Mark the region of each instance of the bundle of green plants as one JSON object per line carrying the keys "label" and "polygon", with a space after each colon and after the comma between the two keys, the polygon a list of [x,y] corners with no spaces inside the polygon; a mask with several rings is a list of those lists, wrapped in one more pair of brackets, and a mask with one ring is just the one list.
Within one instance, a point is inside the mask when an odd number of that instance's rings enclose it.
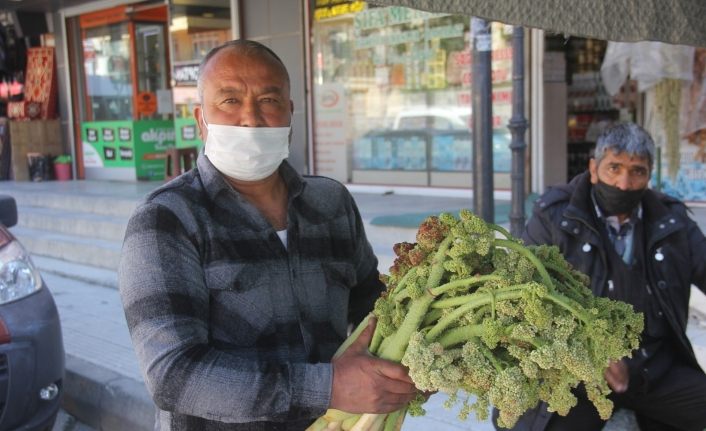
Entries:
{"label": "bundle of green plants", "polygon": [[[501,227],[486,223],[470,211],[462,210],[458,217],[445,213],[427,218],[419,227],[415,243],[401,243],[393,246],[397,256],[388,276],[382,276],[387,289],[375,304],[376,327],[369,351],[378,357],[405,365],[419,392],[439,391],[449,394],[447,407],[461,402],[460,418],[465,420],[473,411],[479,420],[486,420],[491,405],[499,410],[499,425],[511,428],[523,413],[544,401],[550,410],[565,416],[577,401],[571,390],[582,384],[601,417],[607,419],[612,413],[613,404],[607,397],[611,391],[604,378],[604,371],[610,362],[630,355],[639,346],[639,336],[643,329],[643,316],[626,303],[594,296],[590,290],[588,277],[572,268],[555,246],[525,246]],[[389,414],[354,414],[331,409],[310,426],[309,430],[399,430],[406,414],[422,415],[425,397],[421,394],[405,408]],[[369,324],[366,318],[339,349],[339,356]]]}

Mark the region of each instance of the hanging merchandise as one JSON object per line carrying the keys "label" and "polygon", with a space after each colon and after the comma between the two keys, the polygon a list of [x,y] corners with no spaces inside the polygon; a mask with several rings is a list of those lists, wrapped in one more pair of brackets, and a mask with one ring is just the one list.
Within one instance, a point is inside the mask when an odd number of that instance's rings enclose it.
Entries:
{"label": "hanging merchandise", "polygon": [[689,46],[673,45],[657,42],[639,42],[635,43],[609,42],[601,68],[601,75],[607,91],[612,95],[616,95],[629,76],[638,83],[638,91],[643,92],[657,84],[663,79],[672,78],[691,82],[695,48]]}
{"label": "hanging merchandise", "polygon": [[679,125],[682,85],[683,81],[671,78],[665,78],[654,86],[654,91],[655,101],[654,108],[659,122],[664,134],[664,141],[666,152],[668,173],[672,180],[676,178],[680,165],[680,142]]}
{"label": "hanging merchandise", "polygon": [[669,176],[672,181],[676,180],[681,165],[680,134],[680,113],[682,102],[682,87],[692,81],[694,72],[694,63],[695,47],[674,45],[657,42],[643,42],[633,43],[609,42],[604,60],[601,67],[601,75],[607,91],[612,95],[617,95],[628,77],[637,82],[637,91],[650,93],[652,115],[648,115],[648,126],[657,145],[663,147]]}
{"label": "hanging merchandise", "polygon": [[694,58],[693,75],[693,79],[690,85],[684,89],[684,94],[682,95],[681,118],[681,122],[680,129],[683,137],[687,139],[690,144],[696,146],[696,152],[693,159],[701,163],[706,163],[706,48],[697,48]]}

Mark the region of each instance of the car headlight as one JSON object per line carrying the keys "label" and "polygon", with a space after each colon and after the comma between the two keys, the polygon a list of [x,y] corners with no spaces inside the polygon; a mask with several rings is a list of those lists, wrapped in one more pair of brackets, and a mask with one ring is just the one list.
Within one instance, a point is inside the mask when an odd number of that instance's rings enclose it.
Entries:
{"label": "car headlight", "polygon": [[15,240],[10,240],[4,247],[0,248],[0,304],[8,303],[25,297],[41,289],[42,284],[39,272],[35,267],[32,262],[29,255],[19,242]]}

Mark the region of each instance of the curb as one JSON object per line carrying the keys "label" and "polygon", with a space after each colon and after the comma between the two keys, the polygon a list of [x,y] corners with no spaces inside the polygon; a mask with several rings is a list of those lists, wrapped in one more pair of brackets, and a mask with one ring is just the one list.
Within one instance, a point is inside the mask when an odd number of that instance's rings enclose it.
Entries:
{"label": "curb", "polygon": [[98,430],[105,431],[149,431],[154,430],[155,415],[155,407],[143,383],[99,366],[72,355],[67,354],[62,407],[68,412],[82,422]]}

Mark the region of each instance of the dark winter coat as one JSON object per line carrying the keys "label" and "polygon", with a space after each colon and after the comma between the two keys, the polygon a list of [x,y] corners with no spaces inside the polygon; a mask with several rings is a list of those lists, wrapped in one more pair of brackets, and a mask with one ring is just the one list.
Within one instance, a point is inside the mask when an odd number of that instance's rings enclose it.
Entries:
{"label": "dark winter coat", "polygon": [[[647,280],[663,311],[679,347],[679,354],[695,367],[699,367],[691,345],[686,335],[689,301],[692,283],[706,293],[706,238],[697,225],[689,216],[687,207],[679,200],[648,189],[642,200],[642,220],[645,232],[644,254]],[[589,172],[578,176],[567,185],[551,188],[536,201],[532,216],[527,225],[522,239],[528,244],[552,244],[558,246],[566,258],[575,268],[591,277],[591,288],[595,295],[606,296],[608,279],[606,247],[613,247],[600,232],[602,222],[597,219],[590,192],[591,186]],[[532,414],[525,415],[515,429],[542,430],[549,418],[545,409],[539,408]],[[539,415],[533,426],[530,425],[534,415]]]}

